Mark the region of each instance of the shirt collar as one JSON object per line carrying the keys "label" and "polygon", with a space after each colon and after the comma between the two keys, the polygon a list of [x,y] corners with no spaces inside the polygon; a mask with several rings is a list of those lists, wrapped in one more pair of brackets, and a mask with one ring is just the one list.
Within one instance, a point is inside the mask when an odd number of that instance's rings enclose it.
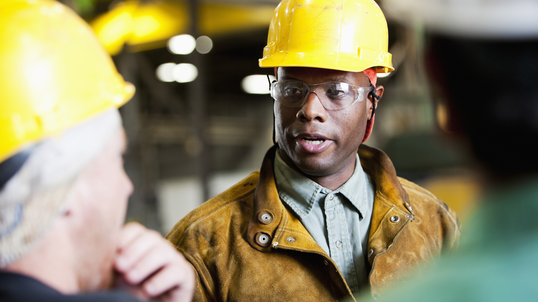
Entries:
{"label": "shirt collar", "polygon": [[313,181],[295,170],[286,164],[280,156],[277,149],[274,162],[275,180],[280,198],[289,206],[293,209],[296,214],[301,218],[306,217],[311,211],[316,202],[319,202],[320,198],[331,192],[336,193],[341,193],[361,214],[368,210],[368,205],[366,195],[366,184],[367,178],[366,174],[362,168],[358,154],[356,156],[355,168],[351,177],[341,186],[333,191],[326,188]]}

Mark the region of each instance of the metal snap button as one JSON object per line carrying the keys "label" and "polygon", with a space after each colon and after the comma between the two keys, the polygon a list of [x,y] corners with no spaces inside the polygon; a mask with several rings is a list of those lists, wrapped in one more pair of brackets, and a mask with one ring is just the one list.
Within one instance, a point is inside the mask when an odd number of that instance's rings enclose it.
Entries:
{"label": "metal snap button", "polygon": [[289,237],[285,240],[288,242],[292,243],[296,241],[296,239],[292,237]]}
{"label": "metal snap button", "polygon": [[335,242],[335,244],[337,248],[341,248],[342,246],[342,241],[339,240]]}
{"label": "metal snap button", "polygon": [[391,217],[390,220],[391,222],[396,223],[400,221],[400,220],[399,216],[395,215]]}
{"label": "metal snap button", "polygon": [[373,255],[374,251],[373,249],[370,249],[368,253],[368,258],[369,258]]}
{"label": "metal snap button", "polygon": [[262,232],[260,232],[256,234],[255,239],[256,243],[261,246],[264,247],[266,247],[270,245],[271,241],[271,237],[269,234]]}
{"label": "metal snap button", "polygon": [[266,225],[270,224],[273,222],[274,218],[273,214],[267,211],[261,211],[260,213],[259,211],[258,218],[259,222]]}

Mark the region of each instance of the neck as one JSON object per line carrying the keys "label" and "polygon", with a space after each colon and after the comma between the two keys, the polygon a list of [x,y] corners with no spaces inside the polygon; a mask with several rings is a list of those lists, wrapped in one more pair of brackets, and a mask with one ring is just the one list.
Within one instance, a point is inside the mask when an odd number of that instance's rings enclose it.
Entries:
{"label": "neck", "polygon": [[354,152],[346,161],[348,164],[342,166],[342,168],[336,171],[329,173],[324,173],[320,175],[316,175],[316,173],[308,173],[298,168],[295,164],[283,151],[279,151],[282,159],[288,166],[315,182],[324,187],[330,190],[334,190],[338,188],[348,181],[354,173],[356,162],[356,156],[357,152]]}
{"label": "neck", "polygon": [[304,175],[313,181],[326,188],[330,190],[334,190],[340,187],[350,179],[353,174],[354,170],[354,165],[349,165],[345,170],[338,173],[327,176],[323,176],[317,177],[319,176]]}
{"label": "neck", "polygon": [[53,225],[38,245],[15,262],[7,266],[4,270],[10,272],[22,274],[33,278],[51,287],[64,294],[74,294],[79,292],[78,279],[75,272],[71,255],[74,255],[71,251],[71,246],[66,239],[65,235],[57,226]]}

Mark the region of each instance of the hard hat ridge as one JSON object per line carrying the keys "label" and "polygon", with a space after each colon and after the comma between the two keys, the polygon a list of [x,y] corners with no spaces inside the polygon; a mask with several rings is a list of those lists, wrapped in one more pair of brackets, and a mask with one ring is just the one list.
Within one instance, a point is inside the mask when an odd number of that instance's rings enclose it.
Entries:
{"label": "hard hat ridge", "polygon": [[264,49],[263,58],[259,60],[260,67],[312,67],[357,72],[372,68],[378,72],[389,72],[395,70],[392,66],[392,57],[388,50],[388,30],[386,20],[379,6],[372,0],[283,0],[276,9],[270,25],[267,45]]}
{"label": "hard hat ridge", "polygon": [[108,109],[121,106],[131,98],[134,93],[134,86],[124,81],[116,69],[110,57],[103,48],[90,27],[75,13],[57,1],[43,0],[1,0],[0,6],[0,92],[0,162],[49,135],[58,133]]}

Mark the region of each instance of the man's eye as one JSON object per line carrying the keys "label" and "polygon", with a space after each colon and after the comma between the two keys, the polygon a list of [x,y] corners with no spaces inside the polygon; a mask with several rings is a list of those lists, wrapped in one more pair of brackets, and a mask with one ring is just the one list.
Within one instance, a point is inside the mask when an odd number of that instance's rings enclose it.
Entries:
{"label": "man's eye", "polygon": [[341,96],[345,94],[345,92],[344,90],[340,90],[333,87],[332,87],[327,90],[327,94],[330,96]]}
{"label": "man's eye", "polygon": [[327,89],[327,96],[331,98],[341,98],[346,96],[349,90],[345,85],[340,84],[336,84],[331,86]]}
{"label": "man's eye", "polygon": [[302,95],[302,89],[298,87],[292,87],[288,86],[283,89],[283,96],[287,97],[291,97],[298,96]]}

